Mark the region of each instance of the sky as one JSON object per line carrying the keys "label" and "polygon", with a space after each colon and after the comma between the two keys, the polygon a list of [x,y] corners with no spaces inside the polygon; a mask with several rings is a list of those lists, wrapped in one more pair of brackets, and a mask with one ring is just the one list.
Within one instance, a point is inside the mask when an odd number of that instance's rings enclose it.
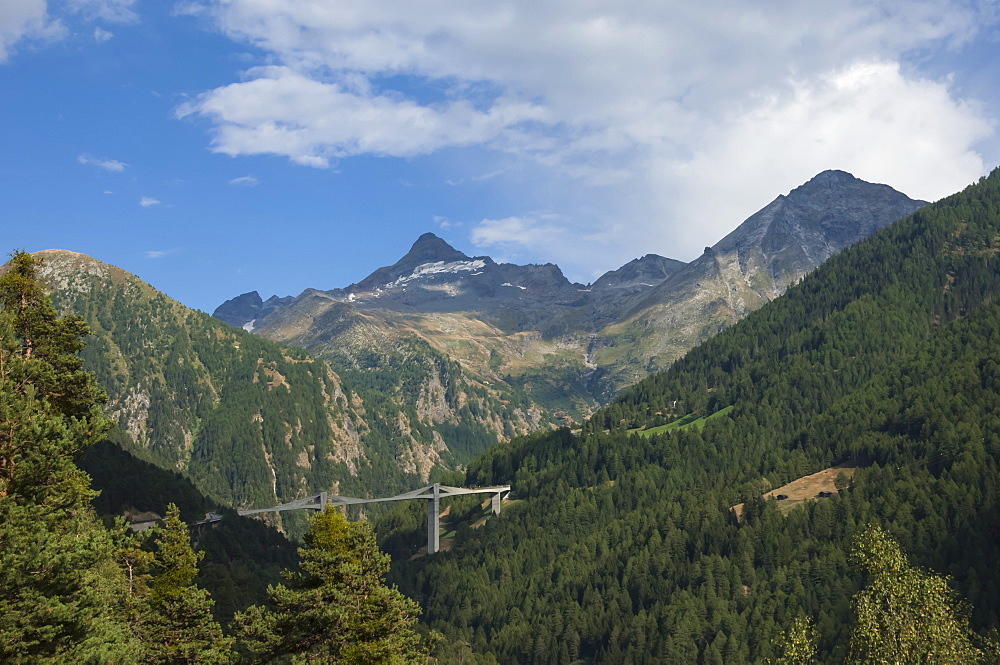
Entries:
{"label": "sky", "polygon": [[255,289],[265,297],[345,286],[400,258],[421,233],[432,231],[463,252],[516,263],[557,263],[569,279],[585,284],[647,252],[690,261],[761,207],[826,169],[844,169],[865,180],[888,184],[914,198],[936,200],[971,184],[1000,163],[1000,0],[733,1],[563,0],[1,0],[0,5],[0,225],[4,251],[58,248],[80,252],[128,270],[186,305],[210,312],[226,299]]}

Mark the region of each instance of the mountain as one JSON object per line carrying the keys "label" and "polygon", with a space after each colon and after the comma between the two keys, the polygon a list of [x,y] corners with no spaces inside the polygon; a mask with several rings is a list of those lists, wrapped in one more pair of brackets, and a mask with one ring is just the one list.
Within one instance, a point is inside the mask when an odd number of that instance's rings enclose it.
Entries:
{"label": "mountain", "polygon": [[[496,441],[545,426],[544,415],[524,398],[466,381],[452,362],[437,358],[417,343],[396,350],[395,360],[407,356],[394,373],[406,398],[386,389],[388,379],[363,366],[346,379],[300,349],[283,346],[184,307],[125,271],[64,249],[38,253],[44,262],[40,274],[50,288],[55,306],[83,317],[94,330],[83,353],[85,364],[109,394],[107,411],[119,424],[113,438],[123,449],[165,469],[183,472],[199,489],[222,504],[239,508],[268,506],[324,491],[360,496],[398,493],[423,484],[435,469],[454,469]],[[291,534],[301,534],[306,517],[293,511],[270,517]]]}
{"label": "mountain", "polygon": [[602,330],[595,343],[594,363],[608,374],[606,381],[613,387],[629,386],[656,368],[664,368],[694,346],[785,292],[792,285],[836,253],[927,203],[911,199],[887,186],[868,183],[842,171],[825,171],[786,195],[778,197],[689,264],[649,290],[623,304],[624,314]]}
{"label": "mountain", "polygon": [[596,294],[595,298],[633,294],[655,286],[662,283],[685,266],[684,262],[652,254],[648,254],[640,258],[634,259],[620,268],[606,273],[593,283],[590,288],[591,292]]}
{"label": "mountain", "polygon": [[586,299],[584,287],[570,283],[553,264],[521,266],[496,263],[488,256],[470,257],[452,247],[432,233],[425,233],[415,242],[409,252],[393,265],[379,268],[359,282],[343,288],[324,291],[309,289],[296,298],[269,298],[265,303],[255,291],[226,302],[215,311],[215,316],[237,327],[250,326],[249,316],[255,320],[254,329],[261,330],[276,323],[274,317],[281,318],[286,309],[301,308],[301,301],[323,299],[350,304],[358,309],[431,314],[469,311],[490,312],[490,318],[500,321],[512,316],[518,321],[507,321],[507,327],[529,327],[538,323],[540,308],[578,306]]}
{"label": "mountain", "polygon": [[264,302],[256,291],[231,299],[215,310],[214,317],[237,327],[241,327],[248,331],[253,331],[256,320],[263,318],[282,305],[287,304],[291,301],[291,297],[280,298],[273,296]]}
{"label": "mountain", "polygon": [[[1000,628],[1000,571],[994,561],[1000,523],[1000,169],[966,190],[922,209],[834,256],[774,300],[690,351],[668,369],[644,379],[586,422],[578,434],[566,428],[500,444],[469,464],[464,482],[471,485],[512,484],[511,501],[502,514],[473,529],[479,506],[453,505],[450,514],[456,536],[447,557],[397,558],[392,579],[423,605],[429,625],[504,662],[539,664],[753,663],[776,659],[779,636],[799,615],[810,618],[818,637],[817,663],[844,663],[852,620],[852,597],[868,581],[849,553],[857,533],[878,523],[900,543],[915,565],[944,574],[969,604],[970,626],[983,635]],[[830,489],[796,502],[765,499],[767,493],[815,472],[842,473]],[[406,534],[388,529],[392,542],[407,542]],[[407,522],[391,514],[385,524]]]}
{"label": "mountain", "polygon": [[338,369],[356,364],[365,353],[384,354],[400,343],[427,345],[440,358],[457,362],[469,379],[526,393],[534,403],[569,422],[586,417],[596,406],[658,368],[666,367],[690,348],[768,302],[836,252],[924,205],[884,185],[869,184],[841,171],[826,171],[765,207],[690,264],[651,254],[605,274],[589,286],[569,282],[556,265],[500,265],[487,256],[469,257],[433,234],[423,234],[400,260],[347,287],[323,291],[309,288],[297,297],[263,299],[254,291],[221,304],[213,316],[272,340],[298,346],[327,359]]}

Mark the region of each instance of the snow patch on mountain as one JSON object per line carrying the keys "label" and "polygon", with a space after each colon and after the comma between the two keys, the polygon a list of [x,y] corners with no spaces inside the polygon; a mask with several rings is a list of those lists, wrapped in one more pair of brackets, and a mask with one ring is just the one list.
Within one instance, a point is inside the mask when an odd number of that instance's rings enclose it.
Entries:
{"label": "snow patch on mountain", "polygon": [[403,276],[388,284],[383,288],[388,289],[401,287],[410,282],[428,276],[443,274],[455,274],[463,272],[470,272],[475,275],[479,271],[484,268],[486,264],[483,260],[475,259],[449,262],[440,261],[422,264],[415,267],[409,275]]}

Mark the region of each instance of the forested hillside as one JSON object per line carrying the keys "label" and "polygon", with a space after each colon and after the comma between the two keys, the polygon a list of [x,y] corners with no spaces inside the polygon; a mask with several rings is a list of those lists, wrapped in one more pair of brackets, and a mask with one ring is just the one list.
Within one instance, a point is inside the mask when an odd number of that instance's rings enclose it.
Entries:
{"label": "forested hillside", "polygon": [[[287,542],[265,525],[230,514],[220,525],[189,529],[174,501],[161,505],[164,494],[177,496],[190,510],[210,504],[188,483],[106,444],[93,448],[115,424],[101,410],[106,396],[78,357],[90,329],[80,317],[58,315],[39,277],[40,260],[22,251],[15,251],[0,278],[0,660],[4,663],[146,663],[150,664],[264,662],[423,663],[436,640],[433,634],[426,639],[412,629],[420,608],[382,581],[390,559],[380,552],[367,522],[352,523],[330,506],[310,522],[296,564],[283,571],[284,582],[259,589],[272,564],[292,561]],[[133,532],[121,518],[100,522],[90,502],[100,494],[91,487],[92,477],[74,462],[82,455],[95,474],[95,484],[107,489],[96,503],[106,510],[124,502],[162,509],[165,517],[141,532]],[[218,583],[217,569],[232,573],[236,563],[251,564],[253,579],[227,579],[214,590],[226,592],[222,611],[236,637],[226,634],[211,612],[218,609],[207,591],[194,583],[204,553],[193,550],[192,540],[211,550],[216,569],[202,569],[202,582]],[[255,591],[269,603],[249,606]]]}
{"label": "forested hillside", "polygon": [[[777,300],[687,354],[667,371],[646,379],[591,419],[578,435],[564,429],[498,445],[470,464],[465,481],[473,486],[512,482],[514,502],[480,531],[460,530],[453,552],[394,563],[394,580],[424,605],[430,625],[508,663],[748,663],[775,656],[779,634],[802,614],[816,622],[820,662],[843,663],[852,623],[851,598],[866,581],[862,571],[848,562],[851,544],[865,524],[880,524],[901,543],[915,564],[953,576],[953,585],[972,603],[971,625],[982,633],[1000,627],[1000,572],[994,560],[1000,529],[1000,305],[1000,170],[990,177],[879,232],[837,256]],[[777,502],[759,498],[769,489],[836,463],[858,466],[851,486],[783,514]],[[639,431],[692,415],[706,415],[726,411],[696,425],[643,435]],[[731,508],[745,501],[741,520]]]}
{"label": "forested hillside", "polygon": [[[44,252],[41,273],[51,288],[56,306],[85,318],[93,332],[82,354],[86,366],[109,394],[108,412],[119,425],[111,435],[123,448],[166,469],[182,471],[204,491],[223,504],[238,507],[267,506],[342,484],[355,491],[366,485],[403,483],[402,476],[391,455],[368,454],[360,436],[365,430],[359,404],[326,365],[297,350],[288,349],[220,324],[206,315],[187,309],[125,272],[75,253]],[[302,516],[291,515],[291,528],[300,534],[304,524]]]}
{"label": "forested hillside", "polygon": [[238,516],[235,510],[219,507],[217,502],[202,494],[191,481],[177,472],[171,472],[137,458],[108,441],[102,441],[89,448],[78,462],[78,466],[91,477],[91,487],[100,494],[91,501],[97,513],[109,525],[128,509],[166,517],[170,503],[178,507],[181,519],[191,525],[203,519],[210,510],[224,515],[221,521],[193,528],[193,545],[205,555],[198,565],[197,584],[208,591],[214,601],[213,613],[223,625],[229,624],[234,614],[256,603],[265,603],[267,586],[279,583],[281,570],[293,567],[297,561],[295,546],[273,528],[254,518]]}
{"label": "forested hillside", "polygon": [[[185,307],[126,272],[73,252],[55,250],[40,253],[41,272],[59,309],[84,317],[93,331],[81,356],[109,395],[108,411],[119,426],[108,435],[122,448],[165,469],[181,471],[218,503],[242,508],[272,505],[322,491],[366,497],[412,489],[424,483],[434,468],[447,469],[463,464],[497,440],[537,428],[542,414],[514,396],[499,396],[485,386],[462,383],[455,364],[435,358],[427,349],[410,345],[376,357],[370,354],[345,367],[346,378],[303,351],[268,341]],[[293,535],[302,535],[306,516],[293,512],[269,517]]]}

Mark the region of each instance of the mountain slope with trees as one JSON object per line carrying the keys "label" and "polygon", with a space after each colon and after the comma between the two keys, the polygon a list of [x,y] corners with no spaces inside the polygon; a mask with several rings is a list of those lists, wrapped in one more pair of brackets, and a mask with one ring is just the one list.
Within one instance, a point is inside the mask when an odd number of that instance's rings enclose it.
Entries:
{"label": "mountain slope with trees", "polygon": [[[108,435],[122,448],[163,468],[182,472],[221,504],[242,508],[274,505],[322,491],[360,496],[397,493],[423,484],[434,468],[452,469],[499,440],[547,426],[546,415],[513,390],[501,394],[485,385],[463,380],[456,364],[436,357],[423,344],[409,344],[336,373],[327,362],[229,326],[205,314],[188,309],[124,271],[71,251],[54,250],[38,253],[43,260],[40,275],[50,287],[57,307],[85,318],[93,331],[81,356],[109,395],[108,413],[119,425]],[[301,535],[306,526],[304,514],[286,513],[269,518],[292,534]]]}
{"label": "mountain slope with trees", "polygon": [[[229,640],[211,615],[212,604],[205,593],[192,585],[197,557],[192,551],[186,526],[170,518],[165,529],[152,529],[142,537],[129,534],[122,523],[108,530],[98,520],[89,503],[96,493],[90,489],[90,478],[74,464],[74,457],[96,442],[113,426],[100,407],[106,396],[84,369],[78,354],[89,328],[76,316],[59,317],[38,278],[38,264],[31,255],[16,251],[0,281],[0,661],[15,663],[200,662],[229,663]],[[151,544],[151,549],[141,549],[139,540]]]}
{"label": "mountain slope with trees", "polygon": [[[1000,575],[993,552],[1000,529],[1000,262],[1000,172],[892,225],[834,257],[784,295],[692,351],[666,371],[644,380],[589,420],[578,435],[564,429],[497,445],[468,466],[466,483],[484,485],[512,482],[516,502],[477,531],[459,529],[455,549],[440,556],[394,562],[394,579],[424,606],[431,626],[509,663],[750,663],[777,656],[779,636],[799,616],[810,616],[818,636],[817,662],[840,663],[847,657],[853,617],[851,600],[864,585],[863,571],[849,562],[852,543],[867,523],[880,524],[911,556],[912,563],[952,576],[955,587],[973,606],[970,625],[982,634],[1000,626]],[[858,466],[850,487],[783,515],[763,492],[836,463]],[[641,437],[636,430],[725,411],[702,424]],[[731,508],[745,501],[741,520]]]}
{"label": "mountain slope with trees", "polygon": [[[143,663],[158,664],[270,662],[292,653],[292,662],[319,657],[344,663],[424,663],[431,644],[412,629],[420,608],[382,581],[389,559],[378,551],[367,523],[352,524],[330,507],[309,524],[300,572],[286,575],[290,585],[273,587],[270,607],[254,606],[238,617],[241,640],[226,635],[212,615],[213,599],[194,583],[203,554],[192,549],[192,534],[174,502],[166,506],[164,523],[134,534],[120,518],[111,526],[102,525],[89,502],[98,496],[87,474],[73,460],[101,440],[114,424],[101,409],[106,396],[78,357],[89,329],[81,317],[58,315],[40,280],[40,259],[17,250],[0,278],[0,661],[7,663]],[[94,467],[108,475],[108,449],[89,460]],[[319,599],[318,617],[301,603],[311,597]],[[290,593],[298,600],[293,606],[282,605],[279,598]],[[136,470],[119,466],[121,475]],[[329,618],[340,617],[334,630]]]}

